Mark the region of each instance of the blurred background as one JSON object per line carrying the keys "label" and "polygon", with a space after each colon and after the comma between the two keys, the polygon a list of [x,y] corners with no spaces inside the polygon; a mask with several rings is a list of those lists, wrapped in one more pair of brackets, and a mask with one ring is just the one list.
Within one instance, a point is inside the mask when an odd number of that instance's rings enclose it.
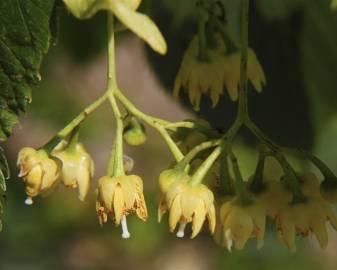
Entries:
{"label": "blurred background", "polygon": [[[93,192],[83,204],[77,198],[77,191],[60,186],[47,196],[36,199],[35,204],[29,207],[23,204],[25,197],[23,182],[16,178],[17,172],[15,165],[17,152],[24,146],[38,147],[43,144],[93,100],[102,94],[106,86],[105,17],[101,12],[88,21],[79,21],[70,15],[60,3],[58,9],[59,13],[58,42],[52,47],[43,63],[41,72],[42,80],[33,92],[33,101],[13,135],[4,145],[12,172],[5,203],[4,228],[0,236],[0,269],[161,269],[165,270],[244,269],[337,269],[337,232],[330,230],[329,245],[325,251],[321,251],[312,239],[297,239],[298,251],[293,255],[277,240],[274,226],[269,223],[264,247],[258,252],[253,238],[244,250],[230,252],[216,245],[206,230],[194,240],[180,239],[169,233],[167,221],[157,224],[156,215],[159,193],[157,182],[158,174],[172,163],[172,157],[156,132],[147,127],[148,141],[141,147],[126,147],[125,152],[135,160],[134,174],[142,175],[150,217],[146,224],[133,216],[128,219],[131,239],[121,240],[119,228],[110,223],[101,228],[96,217]],[[267,76],[267,86],[261,95],[250,90],[250,110],[252,117],[265,132],[282,145],[302,147],[315,153],[337,174],[337,11],[330,10],[328,0],[251,0],[250,33],[250,45],[255,51],[263,66]],[[153,18],[167,39],[169,50],[165,57],[156,55],[131,33],[118,34],[117,61],[117,72],[119,85],[126,95],[144,112],[173,121],[189,118],[202,117],[211,122],[214,127],[225,130],[235,118],[236,104],[231,103],[225,93],[215,110],[210,110],[210,101],[204,97],[200,112],[195,113],[183,95],[180,103],[171,97],[172,84],[184,51],[195,32],[195,1],[163,0],[159,1],[147,0],[142,3],[141,10]],[[81,139],[95,160],[97,170],[92,186],[93,191],[98,178],[104,174],[113,136],[113,118],[109,105],[104,105],[87,119],[81,130]],[[255,142],[249,134],[242,133],[235,148],[238,153],[241,168],[246,177],[252,174],[256,161]],[[225,0],[228,28],[234,39],[238,40],[239,14],[239,0]],[[310,168],[308,164],[294,160],[294,164],[306,169]]]}

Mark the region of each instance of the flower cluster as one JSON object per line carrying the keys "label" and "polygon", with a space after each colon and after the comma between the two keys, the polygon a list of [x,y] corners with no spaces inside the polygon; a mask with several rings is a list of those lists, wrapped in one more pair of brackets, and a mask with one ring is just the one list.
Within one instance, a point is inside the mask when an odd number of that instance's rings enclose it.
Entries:
{"label": "flower cluster", "polygon": [[[240,78],[240,67],[241,53],[239,49],[228,51],[225,43],[217,34],[214,48],[206,48],[207,60],[201,60],[199,56],[200,48],[200,43],[197,35],[193,38],[184,54],[181,64],[180,70],[179,70],[174,83],[174,96],[178,97],[182,87],[188,93],[189,99],[195,110],[200,110],[201,95],[209,95],[211,99],[213,107],[217,105],[220,97],[223,93],[225,87],[231,100],[235,102],[238,98],[238,89]],[[248,50],[247,73],[248,77],[256,91],[261,92],[263,87],[266,83],[266,79],[262,67],[257,58],[253,50],[249,48]]]}

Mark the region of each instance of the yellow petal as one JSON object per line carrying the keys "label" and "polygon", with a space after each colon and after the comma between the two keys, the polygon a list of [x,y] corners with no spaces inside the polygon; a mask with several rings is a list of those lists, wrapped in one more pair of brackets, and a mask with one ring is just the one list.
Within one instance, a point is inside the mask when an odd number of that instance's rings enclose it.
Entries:
{"label": "yellow petal", "polygon": [[205,212],[205,206],[203,202],[200,202],[199,204],[195,206],[195,209],[192,221],[192,232],[191,239],[193,239],[200,231],[203,225],[205,218],[206,213]]}
{"label": "yellow petal", "polygon": [[312,229],[319,243],[321,248],[324,249],[327,247],[328,241],[328,235],[326,227],[324,223],[322,223],[312,226]]}
{"label": "yellow petal", "polygon": [[148,214],[146,205],[143,193],[138,193],[137,200],[136,198],[137,204],[136,213],[138,217],[144,221],[148,218]]}
{"label": "yellow petal", "polygon": [[212,204],[208,212],[207,211],[207,216],[209,227],[209,231],[210,229],[211,234],[214,234],[215,229],[216,225],[216,217],[215,208],[213,204]]}
{"label": "yellow petal", "polygon": [[172,233],[175,229],[177,224],[180,219],[182,214],[181,205],[180,198],[181,200],[181,195],[177,195],[174,199],[171,206],[169,214],[169,224],[170,230]]}
{"label": "yellow petal", "polygon": [[80,166],[78,169],[77,177],[77,181],[79,190],[79,199],[82,201],[84,201],[88,193],[90,185],[90,174],[87,168]]}
{"label": "yellow petal", "polygon": [[122,190],[118,185],[115,190],[113,205],[114,210],[115,220],[116,225],[119,225],[124,211],[124,199]]}

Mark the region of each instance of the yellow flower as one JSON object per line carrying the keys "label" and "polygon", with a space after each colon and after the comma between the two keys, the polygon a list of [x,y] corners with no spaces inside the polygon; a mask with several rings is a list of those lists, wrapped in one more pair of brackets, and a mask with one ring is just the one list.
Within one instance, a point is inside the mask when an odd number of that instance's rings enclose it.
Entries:
{"label": "yellow flower", "polygon": [[226,246],[230,252],[232,247],[234,240],[236,249],[243,249],[247,241],[251,237],[257,237],[257,245],[259,249],[263,246],[263,242],[265,230],[265,225],[266,215],[264,207],[257,201],[253,201],[250,203],[244,204],[240,203],[238,198],[234,197],[229,201],[225,202],[220,209],[220,219],[222,231],[222,245]]}
{"label": "yellow flower", "polygon": [[218,39],[220,49],[213,50],[208,48],[207,52],[208,56],[208,61],[201,61],[198,59],[199,53],[198,38],[196,35],[192,40],[182,59],[181,66],[176,77],[174,85],[174,96],[178,99],[181,87],[188,92],[190,101],[196,111],[200,109],[200,103],[201,95],[209,95],[212,101],[213,108],[218,102],[219,98],[223,93],[223,56],[225,51],[225,47],[222,41]]}
{"label": "yellow flower", "polygon": [[94,163],[91,157],[87,152],[84,147],[81,143],[77,143],[73,150],[68,148],[54,151],[52,154],[58,158],[62,161],[62,166],[61,179],[64,185],[68,187],[74,188],[78,187],[79,191],[79,200],[84,201],[88,193],[91,179],[94,173]]}
{"label": "yellow flower", "polygon": [[274,181],[270,180],[265,182],[265,189],[256,195],[257,200],[260,201],[261,205],[265,208],[266,214],[268,216],[273,220],[276,216],[280,208],[287,204],[291,202],[292,196],[291,192],[286,188],[283,182],[284,181]]}
{"label": "yellow flower", "polygon": [[328,204],[322,199],[318,197],[308,197],[306,202],[298,203],[294,203],[288,204],[281,209],[278,214],[276,219],[276,223],[278,231],[278,236],[280,240],[286,244],[290,251],[294,252],[296,250],[295,239],[295,233],[304,237],[314,233],[322,249],[325,248],[328,242],[328,236],[326,226],[326,222],[329,221],[334,228],[337,229],[337,218]]}
{"label": "yellow flower", "polygon": [[147,219],[148,215],[143,193],[143,184],[141,178],[135,175],[128,175],[126,176],[113,177],[105,176],[99,179],[98,184],[97,193],[96,210],[98,215],[99,223],[102,225],[107,222],[108,216],[112,218],[116,225],[122,224],[122,237],[126,239],[130,237],[127,227],[126,220],[126,216],[132,213],[136,213],[139,218],[145,221]]}
{"label": "yellow flower", "polygon": [[33,202],[32,198],[51,189],[56,182],[60,172],[61,166],[60,162],[55,158],[49,156],[47,152],[43,149],[39,150],[29,147],[24,147],[26,148],[21,149],[18,155],[17,165],[20,169],[19,177],[23,177],[22,178],[26,186],[26,193],[28,197],[25,201],[26,205],[31,205]]}
{"label": "yellow flower", "polygon": [[[223,70],[223,80],[229,94],[230,98],[234,101],[238,99],[238,88],[240,80],[241,51],[239,51],[232,53],[224,55],[222,60],[224,65]],[[263,87],[266,83],[265,75],[261,65],[258,60],[253,50],[249,48],[248,49],[247,70],[247,74],[248,78],[251,82],[256,91],[261,92]]]}
{"label": "yellow flower", "polygon": [[179,181],[188,181],[189,179],[189,175],[185,172],[180,170],[172,169],[167,169],[160,174],[159,179],[159,185],[161,196],[158,209],[157,216],[158,222],[161,222],[162,216],[168,211],[168,207],[166,203],[166,199],[165,197],[167,192],[169,188],[174,182]]}
{"label": "yellow flower", "polygon": [[179,221],[180,225],[177,233],[177,237],[183,237],[185,228],[188,223],[192,222],[192,233],[191,238],[194,238],[200,231],[207,216],[210,232],[213,234],[215,229],[215,217],[214,198],[213,194],[205,185],[201,184],[194,186],[188,183],[188,179],[183,179],[185,180],[175,181],[169,185],[168,189],[165,195],[165,202],[167,208],[163,209],[163,214],[169,209],[169,222],[170,232],[174,231]]}

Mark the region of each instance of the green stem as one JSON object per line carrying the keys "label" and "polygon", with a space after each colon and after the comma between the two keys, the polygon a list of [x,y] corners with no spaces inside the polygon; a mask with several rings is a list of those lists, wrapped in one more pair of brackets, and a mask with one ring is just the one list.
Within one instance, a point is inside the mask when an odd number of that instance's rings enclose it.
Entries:
{"label": "green stem", "polygon": [[235,181],[236,193],[240,203],[245,204],[250,203],[252,200],[248,193],[242,176],[240,171],[237,159],[231,149],[229,149],[229,153],[233,169],[233,172],[235,177]]}
{"label": "green stem", "polygon": [[258,128],[253,122],[249,120],[245,123],[247,127],[256,137],[256,138],[270,150],[270,154],[276,158],[280,164],[286,176],[286,182],[289,188],[293,195],[293,202],[296,203],[304,202],[306,199],[301,190],[296,172],[294,170],[288,162],[280,150],[280,147],[277,145]]}
{"label": "green stem", "polygon": [[239,51],[239,48],[233,41],[230,37],[225,29],[224,25],[216,18],[214,20],[214,25],[216,29],[220,34],[226,46],[226,55],[231,54],[236,52]]}
{"label": "green stem", "polygon": [[148,115],[142,112],[138,109],[124,96],[120,90],[116,89],[114,92],[115,97],[124,105],[124,107],[136,117],[140,119],[157,130],[164,140],[165,142],[168,146],[171,152],[177,161],[180,161],[184,156],[179,149],[165,128],[165,126],[171,124],[170,122],[157,118]]}
{"label": "green stem", "polygon": [[222,151],[222,146],[217,146],[213,151],[207,158],[200,166],[196,171],[191,178],[192,179],[188,182],[193,186],[195,186],[201,184],[202,181],[206,175],[209,170],[212,166],[216,160],[220,155]]}
{"label": "green stem", "polygon": [[207,51],[206,32],[206,21],[207,19],[205,17],[206,15],[204,11],[200,5],[198,8],[199,12],[198,25],[198,31],[199,51],[199,56],[198,54],[199,61],[204,62],[205,62],[209,61],[209,57]]}
{"label": "green stem", "polygon": [[229,195],[233,193],[231,183],[231,179],[229,171],[228,160],[228,155],[227,151],[223,151],[221,154],[220,159],[220,190],[223,195]]}
{"label": "green stem", "polygon": [[52,151],[61,140],[66,138],[72,131],[72,130],[84,121],[88,115],[89,115],[93,112],[105,102],[107,98],[107,93],[104,93],[103,95],[93,102],[87,107],[69,123],[62,129],[51,139],[41,148],[45,149],[49,154]]}
{"label": "green stem", "polygon": [[240,74],[239,97],[238,116],[244,121],[249,118],[248,113],[248,100],[247,95],[248,97],[247,89],[248,85],[247,68],[248,46],[248,37],[249,15],[249,0],[242,0],[241,9],[241,57]]}
{"label": "green stem", "polygon": [[108,46],[108,89],[107,91],[109,100],[116,120],[116,124],[115,137],[110,156],[107,171],[108,176],[114,176],[116,177],[125,175],[123,159],[123,123],[122,116],[119,110],[117,103],[115,99],[114,92],[117,88],[116,70],[115,55],[115,49],[114,26],[114,21],[113,16],[109,11],[107,15]]}
{"label": "green stem", "polygon": [[252,191],[257,192],[261,191],[263,188],[264,187],[263,180],[264,165],[265,165],[266,154],[264,151],[260,151],[259,156],[258,162],[256,168],[253,178],[249,187]]}
{"label": "green stem", "polygon": [[196,146],[188,153],[185,156],[177,165],[177,167],[180,167],[184,169],[201,151],[217,146],[221,143],[221,140],[212,140],[214,141],[210,141],[204,142]]}

